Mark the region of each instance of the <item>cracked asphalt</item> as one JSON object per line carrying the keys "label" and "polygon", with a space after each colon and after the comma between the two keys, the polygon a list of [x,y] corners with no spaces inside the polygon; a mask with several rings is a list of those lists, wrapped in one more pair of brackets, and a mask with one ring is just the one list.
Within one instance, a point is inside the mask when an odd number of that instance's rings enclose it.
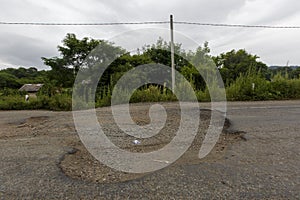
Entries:
{"label": "cracked asphalt", "polygon": [[[62,157],[70,151],[70,145],[66,141],[77,137],[73,127],[71,112],[29,111],[0,111],[0,199],[300,199],[300,101],[272,101],[270,102],[229,102],[227,116],[231,121],[232,125],[230,129],[246,132],[244,139],[228,145],[226,152],[219,158],[212,161],[202,162],[193,164],[189,163],[177,165],[172,165],[163,169],[129,181],[112,183],[97,183],[70,178],[63,173],[59,166]],[[208,108],[209,104],[201,103],[199,107]]]}

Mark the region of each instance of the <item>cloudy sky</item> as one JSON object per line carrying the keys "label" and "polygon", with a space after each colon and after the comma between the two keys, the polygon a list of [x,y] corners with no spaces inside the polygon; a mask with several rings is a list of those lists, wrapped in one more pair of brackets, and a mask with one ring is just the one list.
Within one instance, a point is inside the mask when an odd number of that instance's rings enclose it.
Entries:
{"label": "cloudy sky", "polygon": [[[115,0],[39,0],[0,0],[1,7],[0,22],[46,22],[71,23],[131,22],[154,21],[169,21],[169,15],[173,14],[176,21],[200,22],[205,23],[218,23],[285,26],[292,25],[300,26],[300,0],[294,0],[171,0],[129,0],[125,1]],[[92,37],[98,39],[105,39],[113,41],[118,45],[122,45],[126,48],[137,48],[156,40],[159,35],[168,41],[168,24],[161,25],[133,25],[111,26],[46,26],[0,25],[0,68],[24,66],[24,67],[35,66],[41,69],[48,69],[43,64],[40,58],[58,56],[57,47],[67,33],[75,33],[79,38],[86,37]],[[182,43],[187,48],[193,48],[179,39],[183,35],[199,45],[208,40],[213,56],[234,49],[245,49],[251,53],[260,56],[260,60],[270,65],[286,65],[289,60],[289,65],[300,65],[300,29],[278,29],[210,27],[204,26],[180,25],[176,24],[175,40]]]}

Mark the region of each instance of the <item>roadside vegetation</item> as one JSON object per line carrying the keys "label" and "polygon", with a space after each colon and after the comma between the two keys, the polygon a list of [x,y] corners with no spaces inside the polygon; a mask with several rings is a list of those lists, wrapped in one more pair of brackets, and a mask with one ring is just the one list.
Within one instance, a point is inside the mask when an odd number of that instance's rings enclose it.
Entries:
{"label": "roadside vegetation", "polygon": [[[160,39],[154,45],[147,45],[138,50],[135,54],[131,54],[121,47],[116,46],[112,43],[102,40],[96,40],[89,38],[78,39],[75,34],[67,34],[63,41],[62,46],[57,46],[61,57],[42,58],[45,64],[52,69],[39,71],[34,67],[26,69],[22,68],[15,69],[11,68],[0,70],[0,110],[19,110],[36,109],[59,110],[72,110],[72,88],[77,74],[81,67],[86,65],[86,58],[96,47],[105,53],[103,58],[104,61],[114,60],[104,72],[97,85],[95,97],[95,107],[110,106],[112,92],[115,85],[123,74],[136,67],[141,65],[155,63],[160,63],[167,66],[171,66],[170,44]],[[244,49],[227,52],[215,57],[210,55],[210,50],[207,43],[193,51],[186,52],[179,44],[175,44],[175,58],[176,68],[191,84],[199,101],[210,101],[209,93],[204,80],[195,68],[200,68],[204,75],[213,73],[212,69],[217,67],[225,84],[227,100],[232,101],[259,100],[269,100],[300,99],[300,68],[280,67],[272,68],[268,68],[267,65],[260,61],[258,56],[250,54]],[[130,100],[132,103],[141,102],[176,101],[177,99],[170,90],[160,85],[148,84],[135,91]],[[18,90],[23,84],[33,84],[36,83],[45,84],[38,93],[36,98],[31,98],[27,102],[23,97],[27,94]],[[121,97],[123,91],[119,91]],[[208,62],[212,60],[215,62]]]}

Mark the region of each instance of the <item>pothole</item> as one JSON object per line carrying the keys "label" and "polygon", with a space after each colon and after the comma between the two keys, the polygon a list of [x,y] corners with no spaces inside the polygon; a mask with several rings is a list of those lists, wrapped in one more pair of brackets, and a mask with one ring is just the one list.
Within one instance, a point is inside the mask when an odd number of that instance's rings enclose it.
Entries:
{"label": "pothole", "polygon": [[[86,149],[82,144],[80,140],[75,143],[71,144],[72,148],[77,149],[76,151],[66,151],[66,154],[59,164],[59,166],[65,175],[72,178],[90,182],[105,183],[122,182],[141,178],[147,174],[134,174],[121,172],[110,168],[96,160]],[[209,126],[211,112],[208,110],[201,111],[201,115],[202,126],[189,149],[185,154],[174,163],[169,166],[196,164],[203,162],[215,162],[223,157],[228,146],[229,145],[241,139],[241,134],[236,132],[233,134],[227,130],[230,126],[230,121],[226,119],[223,132],[220,136],[219,140],[210,154],[205,158],[201,160],[197,157],[208,126]],[[143,152],[154,151],[162,147],[167,144],[161,140],[152,140],[152,142],[145,144],[127,146],[125,149],[132,152]],[[125,139],[121,136],[113,138],[120,142]],[[111,120],[107,120],[107,124],[111,124]],[[172,127],[172,124],[168,125]]]}

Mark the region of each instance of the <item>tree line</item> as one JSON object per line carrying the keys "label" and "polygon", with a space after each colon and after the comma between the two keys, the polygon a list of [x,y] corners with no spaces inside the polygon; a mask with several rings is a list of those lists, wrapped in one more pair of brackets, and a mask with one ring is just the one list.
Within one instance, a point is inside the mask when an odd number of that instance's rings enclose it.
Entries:
{"label": "tree line", "polygon": [[[171,66],[170,43],[159,38],[155,44],[143,46],[134,53],[130,53],[125,49],[110,42],[105,40],[98,40],[87,37],[80,39],[74,34],[69,33],[62,41],[62,44],[57,47],[59,56],[47,58],[42,56],[43,63],[52,69],[39,71],[34,67],[26,69],[22,68],[15,69],[11,68],[0,70],[0,91],[11,89],[17,89],[22,85],[28,83],[43,83],[45,85],[40,93],[49,97],[57,95],[58,91],[62,93],[67,90],[70,95],[77,74],[81,69],[99,59],[104,63],[110,61],[112,61],[104,72],[97,86],[97,98],[109,100],[113,87],[117,82],[127,71],[144,64],[159,63],[167,66]],[[234,50],[215,56],[210,55],[210,49],[208,43],[206,42],[194,51],[187,51],[182,48],[181,44],[175,44],[175,67],[193,86],[196,92],[198,91],[200,100],[209,99],[205,82],[203,78],[195,68],[200,67],[204,74],[210,74],[213,68],[218,68],[226,88],[227,96],[234,100],[248,100],[252,98],[256,100],[275,99],[282,94],[282,91],[273,91],[274,88],[263,88],[267,92],[260,96],[255,96],[249,86],[256,82],[256,87],[259,87],[261,80],[264,84],[270,85],[279,80],[299,80],[300,68],[291,68],[285,67],[269,68],[266,64],[259,60],[259,56],[248,53],[245,49]],[[162,91],[162,86],[148,85],[141,89],[147,90],[155,88]],[[238,87],[250,81],[254,82],[242,87]],[[0,92],[0,95],[6,95],[9,93]],[[296,92],[292,98],[298,98]],[[165,100],[172,100],[174,97],[170,97]],[[245,92],[245,87],[250,90]],[[289,98],[287,95],[281,98]],[[96,56],[101,54],[101,58]]]}

